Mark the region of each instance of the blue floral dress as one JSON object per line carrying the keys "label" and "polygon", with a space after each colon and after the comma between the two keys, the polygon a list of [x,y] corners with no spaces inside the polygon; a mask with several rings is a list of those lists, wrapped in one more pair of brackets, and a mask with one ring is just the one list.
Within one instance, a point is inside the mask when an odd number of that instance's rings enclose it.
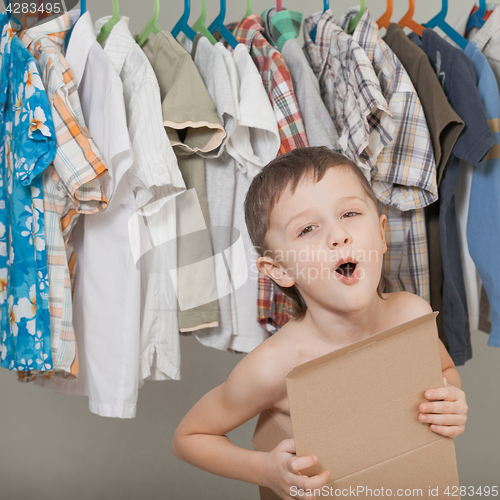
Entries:
{"label": "blue floral dress", "polygon": [[49,289],[45,242],[42,179],[41,173],[50,165],[56,154],[57,142],[50,107],[35,60],[12,30],[6,14],[2,13],[0,17],[0,248],[0,352],[0,366],[16,371],[35,370],[47,371],[53,369],[50,336]]}

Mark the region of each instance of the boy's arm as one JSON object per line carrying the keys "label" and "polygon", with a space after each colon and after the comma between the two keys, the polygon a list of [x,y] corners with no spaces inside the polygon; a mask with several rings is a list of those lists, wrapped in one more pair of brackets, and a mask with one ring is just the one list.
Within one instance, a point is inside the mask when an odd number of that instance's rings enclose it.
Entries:
{"label": "boy's arm", "polygon": [[243,358],[233,370],[226,382],[213,389],[199,400],[182,420],[174,434],[172,445],[172,450],[177,457],[193,465],[212,473],[225,477],[269,487],[286,491],[291,479],[301,489],[319,488],[325,484],[329,475],[325,472],[312,478],[295,474],[299,471],[316,463],[315,457],[296,457],[293,453],[293,439],[284,441],[270,453],[244,449],[233,444],[225,434],[238,427],[264,410],[273,406],[286,392],[283,373],[278,362],[284,358],[284,353],[269,347],[264,349],[260,346]]}

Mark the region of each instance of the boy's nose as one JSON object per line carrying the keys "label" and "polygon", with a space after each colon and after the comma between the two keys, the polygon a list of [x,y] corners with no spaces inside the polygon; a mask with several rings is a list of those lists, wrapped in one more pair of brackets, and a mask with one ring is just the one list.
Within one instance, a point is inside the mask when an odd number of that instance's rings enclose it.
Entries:
{"label": "boy's nose", "polygon": [[352,244],[352,238],[346,231],[338,230],[332,230],[329,237],[329,245],[332,249]]}

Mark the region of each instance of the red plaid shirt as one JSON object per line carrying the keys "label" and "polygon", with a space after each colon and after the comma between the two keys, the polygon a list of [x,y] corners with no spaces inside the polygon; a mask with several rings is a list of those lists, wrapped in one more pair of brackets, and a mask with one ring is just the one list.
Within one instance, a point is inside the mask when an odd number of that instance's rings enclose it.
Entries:
{"label": "red plaid shirt", "polygon": [[[282,56],[265,38],[262,33],[264,32],[263,21],[261,17],[253,14],[244,19],[237,27],[234,34],[238,42],[246,44],[253,59],[260,73],[271,103],[275,112],[279,130],[281,142],[279,154],[283,154],[299,147],[307,147],[308,143],[304,126],[297,102],[294,93],[292,81],[288,68]],[[265,327],[269,325],[277,329],[283,326],[290,318],[289,313],[292,307],[291,302],[271,280],[261,273],[259,277],[258,292],[258,322]]]}

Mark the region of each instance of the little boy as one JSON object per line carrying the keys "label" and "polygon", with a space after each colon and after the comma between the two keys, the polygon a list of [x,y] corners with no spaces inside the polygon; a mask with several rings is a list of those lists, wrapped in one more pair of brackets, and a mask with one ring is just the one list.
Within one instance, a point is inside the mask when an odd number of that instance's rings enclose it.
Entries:
{"label": "little boy", "polygon": [[[172,445],[174,455],[211,473],[271,488],[282,499],[291,499],[291,491],[320,489],[329,479],[329,470],[310,478],[298,472],[318,462],[315,456],[296,457],[293,438],[284,440],[270,453],[243,449],[233,444],[225,434],[266,410],[292,435],[285,377],[294,367],[347,345],[429,313],[433,311],[424,299],[407,292],[382,293],[382,257],[387,249],[385,238],[386,215],[379,215],[377,200],[370,185],[357,165],[344,156],[323,148],[298,148],[273,160],[252,181],[245,202],[245,217],[251,239],[260,256],[256,266],[274,281],[291,299],[294,305],[294,314],[288,323],[241,360],[224,383],[209,392],[195,404],[176,429]],[[429,403],[420,405],[418,419],[435,432],[453,438],[463,433],[467,415],[467,406],[459,375],[444,345],[439,341],[444,387],[424,392]]]}

